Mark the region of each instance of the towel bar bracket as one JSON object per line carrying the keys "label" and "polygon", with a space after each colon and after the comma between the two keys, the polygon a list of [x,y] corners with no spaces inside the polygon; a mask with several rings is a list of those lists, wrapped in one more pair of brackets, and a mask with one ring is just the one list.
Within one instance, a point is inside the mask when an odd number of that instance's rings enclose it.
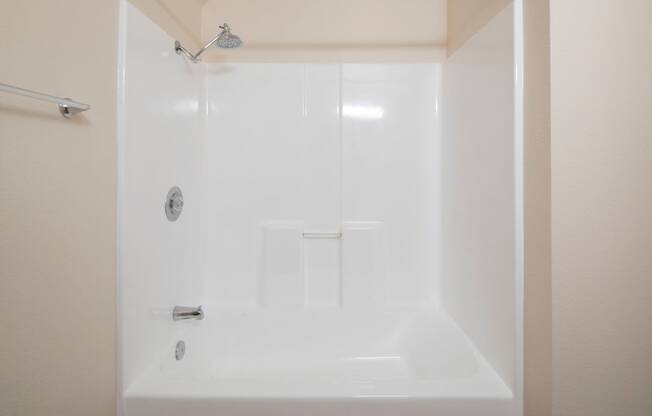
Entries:
{"label": "towel bar bracket", "polygon": [[[59,111],[63,117],[67,118],[68,119],[72,118],[74,115],[86,110],[84,110],[79,108],[69,106],[65,104],[58,104]],[[64,98],[67,100],[72,100],[69,98]]]}

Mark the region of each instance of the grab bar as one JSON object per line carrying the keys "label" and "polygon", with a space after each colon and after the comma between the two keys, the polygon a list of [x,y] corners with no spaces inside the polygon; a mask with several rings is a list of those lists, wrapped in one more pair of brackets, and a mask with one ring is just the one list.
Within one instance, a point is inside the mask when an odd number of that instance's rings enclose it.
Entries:
{"label": "grab bar", "polygon": [[6,84],[0,83],[0,91],[43,101],[54,103],[58,105],[59,110],[63,117],[70,118],[76,114],[91,109],[90,105],[78,102],[68,98],[62,98],[42,93],[37,92],[22,88]]}
{"label": "grab bar", "polygon": [[303,232],[303,238],[306,239],[341,239],[342,237],[342,233],[340,232]]}

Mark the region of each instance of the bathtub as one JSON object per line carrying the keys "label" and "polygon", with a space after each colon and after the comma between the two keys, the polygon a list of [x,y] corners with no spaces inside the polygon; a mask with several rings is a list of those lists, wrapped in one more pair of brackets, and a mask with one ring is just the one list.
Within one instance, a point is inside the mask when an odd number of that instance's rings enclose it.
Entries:
{"label": "bathtub", "polygon": [[181,336],[186,346],[185,358],[176,361],[174,344],[157,365],[137,380],[125,394],[126,416],[170,416],[184,414],[196,416],[265,414],[271,416],[394,415],[413,416],[441,414],[499,416],[511,414],[513,407],[513,394],[455,323],[444,312],[435,310],[407,311],[382,311],[352,314],[330,312],[303,314],[261,311],[235,312],[207,307],[205,321],[188,323]]}
{"label": "bathtub", "polygon": [[[119,354],[118,416],[343,416],[522,416],[522,282],[523,278],[522,169],[518,64],[515,31],[520,9],[509,5],[444,62],[327,63],[313,62],[191,62],[173,52],[174,40],[134,6],[122,3],[119,199]],[[164,207],[171,188],[182,190],[184,203],[181,215],[170,222]],[[174,306],[204,307],[205,320],[172,321]],[[179,340],[186,346],[182,359],[175,357]]]}

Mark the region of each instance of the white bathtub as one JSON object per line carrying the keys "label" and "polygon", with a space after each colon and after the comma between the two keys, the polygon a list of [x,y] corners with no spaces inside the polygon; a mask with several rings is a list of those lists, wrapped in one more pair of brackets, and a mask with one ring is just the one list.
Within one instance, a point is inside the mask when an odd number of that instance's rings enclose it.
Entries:
{"label": "white bathtub", "polygon": [[175,360],[174,345],[170,345],[169,352],[158,365],[140,378],[125,394],[127,415],[160,416],[187,414],[198,416],[263,414],[268,415],[400,415],[409,416],[441,414],[499,416],[513,414],[513,395],[453,321],[441,312],[431,311],[358,313],[330,312],[303,314],[262,311],[237,312],[208,308],[203,322],[191,322],[182,337],[186,344],[186,356],[180,361]]}
{"label": "white bathtub", "polygon": [[[444,63],[191,63],[173,52],[174,40],[133,6],[123,1],[120,162],[119,195],[119,258],[120,364],[118,416],[338,416],[342,415],[522,416],[522,171],[521,139],[519,131],[515,20],[519,9],[508,6]],[[178,221],[168,222],[162,204],[173,185],[183,190],[185,206]],[[206,320],[173,322],[169,313],[176,305],[194,307],[204,304]],[[182,339],[187,347],[183,360],[175,360],[175,344]]]}

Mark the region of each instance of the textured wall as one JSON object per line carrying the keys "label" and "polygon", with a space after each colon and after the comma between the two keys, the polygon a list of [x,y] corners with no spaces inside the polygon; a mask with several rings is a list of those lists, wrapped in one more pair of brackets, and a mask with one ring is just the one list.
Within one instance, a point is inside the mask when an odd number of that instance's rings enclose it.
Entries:
{"label": "textured wall", "polygon": [[4,94],[0,98],[0,324],[3,339],[0,351],[0,415],[115,415],[115,357],[116,169],[116,52],[118,33],[118,1],[94,0],[53,0],[49,1],[3,1],[0,15],[1,81],[90,103],[93,109],[71,120],[62,119],[55,105]]}
{"label": "textured wall", "polygon": [[648,0],[552,0],[551,5],[552,152],[553,383],[553,415],[558,416],[606,416],[617,415],[640,416],[649,415],[652,408],[652,274],[652,124],[652,84],[649,79],[652,68],[652,25],[652,3]]}

